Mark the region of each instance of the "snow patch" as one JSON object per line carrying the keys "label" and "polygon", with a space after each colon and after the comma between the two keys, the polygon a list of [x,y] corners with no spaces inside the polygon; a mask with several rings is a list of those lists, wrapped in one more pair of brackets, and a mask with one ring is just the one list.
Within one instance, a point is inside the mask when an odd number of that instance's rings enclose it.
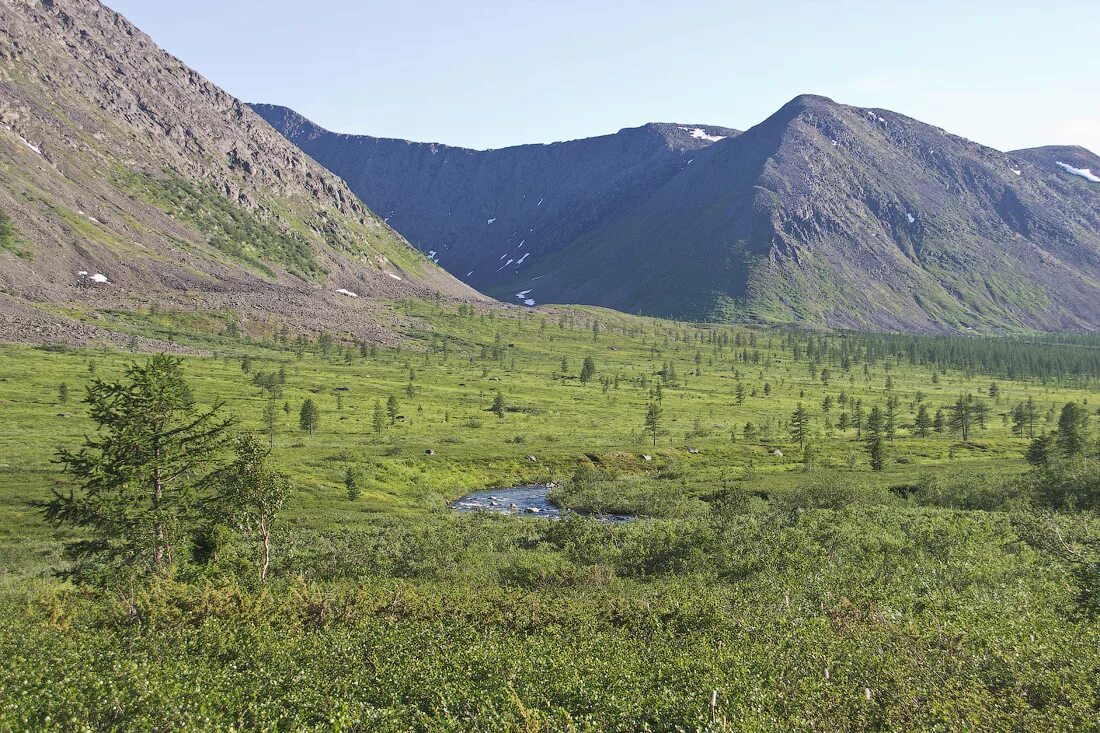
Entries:
{"label": "snow patch", "polygon": [[340,288],[335,291],[338,293],[349,297],[358,298],[358,294],[349,290],[342,288]]}
{"label": "snow patch", "polygon": [[523,301],[525,305],[530,306],[534,306],[536,305],[536,301],[532,299],[526,299]]}
{"label": "snow patch", "polygon": [[518,299],[525,299],[527,296],[534,289],[528,289],[515,294]]}
{"label": "snow patch", "polygon": [[1018,176],[1022,175],[1022,170],[1020,169],[1010,169],[1012,172]]}
{"label": "snow patch", "polygon": [[496,217],[492,217],[494,218],[489,218],[486,223],[490,225],[496,221]]}
{"label": "snow patch", "polygon": [[544,200],[545,199],[540,199],[538,203],[537,202],[537,207],[541,206]]}
{"label": "snow patch", "polygon": [[702,128],[695,128],[681,127],[679,128],[685,131],[690,131],[692,138],[706,140],[712,142],[716,142],[725,138],[725,136],[715,135],[710,135]]}
{"label": "snow patch", "polygon": [[907,212],[906,215],[908,220],[911,224],[915,222],[916,220],[914,216],[910,213]]}
{"label": "snow patch", "polygon": [[91,275],[89,279],[96,283],[103,284],[110,283],[106,275],[100,273],[96,273]]}
{"label": "snow patch", "polygon": [[401,281],[403,279],[402,278],[395,274],[387,271],[384,273],[391,278],[395,280]]}
{"label": "snow patch", "polygon": [[1086,179],[1092,182],[1100,182],[1100,177],[1098,177],[1088,168],[1076,168],[1069,164],[1058,161],[1055,163],[1069,173]]}
{"label": "snow patch", "polygon": [[470,277],[473,273],[475,271],[471,271],[467,273],[466,277]]}
{"label": "snow patch", "polygon": [[25,138],[10,127],[4,124],[4,127],[16,135],[25,146],[32,151],[41,156],[42,152],[41,149],[30,142]]}
{"label": "snow patch", "polygon": [[523,263],[524,261],[531,254],[528,252],[523,254],[521,258],[516,262],[517,266]]}

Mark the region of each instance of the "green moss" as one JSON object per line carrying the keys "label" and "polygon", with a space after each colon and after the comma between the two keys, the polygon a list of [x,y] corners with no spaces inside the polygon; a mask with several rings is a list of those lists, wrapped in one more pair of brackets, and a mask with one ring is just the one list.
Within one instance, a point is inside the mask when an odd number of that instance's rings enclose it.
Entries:
{"label": "green moss", "polygon": [[10,218],[2,211],[0,211],[0,250],[4,250],[9,251],[22,258],[31,259],[31,253],[20,246],[20,240],[18,232]]}

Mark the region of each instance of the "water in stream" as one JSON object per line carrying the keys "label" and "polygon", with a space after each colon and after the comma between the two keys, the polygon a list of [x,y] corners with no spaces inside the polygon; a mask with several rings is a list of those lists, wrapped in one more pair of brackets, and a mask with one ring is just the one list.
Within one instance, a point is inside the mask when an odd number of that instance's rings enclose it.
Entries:
{"label": "water in stream", "polygon": [[[550,501],[549,495],[552,485],[536,484],[505,488],[489,489],[473,492],[452,502],[451,507],[458,512],[487,511],[501,514],[551,518],[555,519],[561,516],[561,509]],[[595,517],[601,521],[618,522],[633,520],[634,516],[622,515],[602,515]]]}

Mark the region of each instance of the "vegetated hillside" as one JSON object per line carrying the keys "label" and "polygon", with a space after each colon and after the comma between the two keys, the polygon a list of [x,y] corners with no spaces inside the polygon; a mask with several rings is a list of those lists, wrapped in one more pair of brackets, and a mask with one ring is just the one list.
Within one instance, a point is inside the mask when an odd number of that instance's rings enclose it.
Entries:
{"label": "vegetated hillside", "polygon": [[[738,135],[738,131],[709,125],[653,123],[598,137],[543,145],[537,144],[482,151],[436,144],[329,132],[290,109],[274,105],[253,104],[256,111],[306,153],[343,178],[362,199],[412,242],[452,273],[481,290],[515,302],[514,293],[500,283],[535,277],[542,271],[539,261],[634,207],[690,165],[699,153],[717,141]],[[603,282],[614,278],[614,272],[593,274]]]}
{"label": "vegetated hillside", "polygon": [[[556,146],[528,146],[485,152],[461,151],[465,174],[446,177],[449,201],[434,189],[441,170],[451,170],[448,148],[326,134],[286,111],[265,111],[276,127],[329,167],[342,173],[366,200],[387,200],[391,184],[411,206],[443,207],[446,218],[391,219],[421,248],[438,253],[441,264],[498,297],[545,302],[579,302],[681,318],[804,323],[864,329],[931,330],[1071,329],[1100,327],[1100,184],[1034,151],[1000,152],[891,111],[846,106],[818,96],[799,96],[750,131],[680,154],[672,175],[656,176],[612,207],[593,206],[594,217],[555,212],[561,227],[554,245],[542,250],[536,237],[548,226],[524,205],[503,206],[500,189],[520,203],[522,194],[549,202],[560,194],[517,174],[536,150],[541,156]],[[404,151],[405,176],[374,176],[391,157],[360,152],[384,148]],[[1046,149],[1074,168],[1099,167],[1093,154],[1078,149]],[[478,266],[511,260],[506,281],[479,281]],[[468,231],[457,237],[450,220],[487,232],[504,222],[502,237],[480,240]],[[481,256],[476,267],[442,248],[460,239]],[[490,155],[513,163],[482,179]],[[354,182],[359,169],[380,188],[373,191]],[[431,166],[408,163],[414,152],[439,161]],[[580,141],[557,146],[571,150],[595,141]]]}
{"label": "vegetated hillside", "polygon": [[364,206],[342,181],[290,145],[246,106],[168,54],[118,14],[92,0],[58,0],[54,2],[6,2],[0,17],[0,209],[7,234],[0,239],[0,325],[6,338],[95,334],[93,329],[58,320],[44,312],[69,302],[84,307],[154,299],[236,309],[310,324],[326,314],[366,333],[375,327],[363,316],[368,305],[336,292],[340,287],[358,295],[388,297],[441,293],[472,298],[477,295],[425,259]]}

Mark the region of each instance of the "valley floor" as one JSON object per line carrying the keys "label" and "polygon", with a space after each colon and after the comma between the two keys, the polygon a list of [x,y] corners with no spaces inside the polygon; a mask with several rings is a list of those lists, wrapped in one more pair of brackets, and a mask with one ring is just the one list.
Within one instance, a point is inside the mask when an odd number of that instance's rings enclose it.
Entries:
{"label": "valley floor", "polygon": [[[1069,461],[1036,471],[1024,459],[1032,433],[1052,433],[1065,403],[1098,404],[1097,375],[1071,365],[1073,354],[1095,351],[1096,344],[1019,345],[1011,365],[949,341],[933,364],[885,340],[669,323],[586,308],[513,309],[404,303],[392,306],[406,341],[387,348],[282,332],[278,324],[161,310],[106,314],[105,326],[128,338],[178,344],[187,380],[200,404],[223,402],[240,428],[260,435],[295,488],[273,535],[272,579],[258,583],[252,544],[235,539],[213,560],[183,563],[171,576],[106,590],[55,578],[74,530],[47,525],[37,504],[68,485],[54,460],[57,447],[75,448],[96,429],[80,399],[93,379],[118,380],[137,355],[106,349],[0,345],[0,730],[1087,730],[1100,728],[1100,639],[1089,572],[1066,548],[1096,552],[1100,478],[1095,459]],[[554,499],[573,512],[560,521],[453,513],[448,502],[474,489],[555,482]],[[914,424],[922,404],[932,417],[968,392],[984,407],[965,440],[944,423],[921,438]],[[872,407],[895,414],[883,471],[872,471],[863,430]],[[1036,406],[1034,425],[1013,431],[1013,412],[1030,397]],[[320,409],[315,431],[300,429],[300,409],[307,399]],[[587,513],[638,514],[635,522],[607,525]],[[807,415],[800,441],[792,429],[800,406]],[[645,421],[651,405],[659,407],[656,430]]]}

